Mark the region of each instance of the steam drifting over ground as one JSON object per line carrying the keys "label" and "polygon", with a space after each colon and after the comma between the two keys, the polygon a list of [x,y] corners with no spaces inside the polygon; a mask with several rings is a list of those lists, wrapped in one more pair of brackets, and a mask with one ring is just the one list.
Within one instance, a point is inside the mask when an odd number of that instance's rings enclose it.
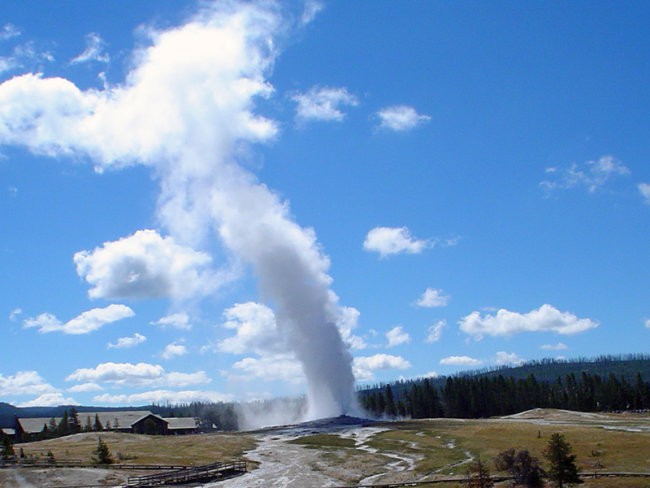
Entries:
{"label": "steam drifting over ground", "polygon": [[[147,165],[159,181],[158,218],[163,229],[170,234],[161,238],[149,231],[77,256],[78,273],[92,286],[90,295],[143,297],[147,280],[157,279],[162,271],[152,270],[145,253],[137,252],[128,244],[144,234],[194,259],[170,262],[171,275],[182,273],[191,283],[204,284],[214,290],[230,278],[239,261],[250,265],[258,279],[262,299],[274,309],[277,331],[301,365],[307,381],[307,419],[354,412],[352,360],[335,323],[340,314],[337,295],[330,289],[329,262],[319,247],[314,230],[302,228],[292,220],[287,204],[239,163],[247,145],[272,140],[278,132],[275,122],[255,114],[255,99],[272,95],[274,89],[266,80],[277,54],[277,42],[290,26],[277,5],[267,2],[256,4],[221,2],[206,8],[181,27],[149,32],[151,44],[135,55],[132,68],[124,83],[99,90],[82,90],[66,79],[29,74],[13,78],[0,85],[0,142],[26,146],[33,152],[53,156],[89,156],[98,172],[136,165]],[[209,259],[193,249],[207,246],[217,235],[233,259],[220,273],[209,273],[204,269]],[[155,294],[174,299],[189,299],[182,292],[162,287]]]}

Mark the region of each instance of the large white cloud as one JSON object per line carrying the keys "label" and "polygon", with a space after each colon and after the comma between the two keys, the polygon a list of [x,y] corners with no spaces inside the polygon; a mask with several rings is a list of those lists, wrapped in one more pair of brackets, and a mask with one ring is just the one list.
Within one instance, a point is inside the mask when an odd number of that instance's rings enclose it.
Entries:
{"label": "large white cloud", "polygon": [[127,306],[118,304],[113,304],[106,307],[92,309],[85,312],[65,323],[62,322],[53,315],[48,313],[41,314],[35,318],[27,318],[22,325],[26,328],[38,328],[39,333],[61,332],[76,335],[89,333],[98,329],[108,324],[127,318],[133,317],[135,314],[132,309]]}
{"label": "large white cloud", "polygon": [[204,371],[199,371],[194,373],[166,372],[162,366],[148,363],[122,363],[106,362],[98,365],[94,368],[81,368],[76,370],[67,377],[65,381],[73,381],[85,383],[90,382],[99,384],[105,383],[117,386],[135,387],[152,386],[174,388],[198,384],[205,384],[211,381]]}
{"label": "large white cloud", "polygon": [[356,97],[350,93],[345,88],[323,87],[313,87],[306,92],[293,95],[292,99],[297,103],[296,116],[298,120],[307,121],[312,120],[335,121],[341,121],[345,115],[342,110],[342,107],[359,105]]}
{"label": "large white cloud", "polygon": [[107,242],[92,251],[79,251],[74,256],[77,273],[91,285],[89,292],[90,298],[168,298],[181,299],[196,296],[206,295],[214,291],[220,283],[220,276],[209,268],[212,260],[209,255],[178,244],[172,236],[163,237],[153,230],[140,230],[130,236],[111,242]]}
{"label": "large white cloud", "polygon": [[413,107],[402,105],[396,105],[384,108],[377,112],[380,122],[380,127],[386,129],[401,132],[410,130],[420,125],[429,121],[431,117],[427,115],[419,114],[417,112]]}
{"label": "large white cloud", "polygon": [[506,336],[526,332],[552,332],[564,335],[576,334],[597,327],[599,323],[587,318],[580,318],[569,312],[562,312],[550,305],[544,304],[539,308],[523,314],[502,309],[498,310],[496,315],[488,315],[482,316],[477,310],[459,320],[459,326],[462,331],[479,339],[485,335],[498,336]]}
{"label": "large white cloud", "polygon": [[374,379],[374,372],[382,370],[404,370],[410,368],[411,364],[407,360],[400,356],[385,354],[378,354],[370,356],[355,357],[353,363],[353,368],[355,376],[358,381],[366,381]]}
{"label": "large white cloud", "polygon": [[0,373],[0,396],[5,397],[37,394],[38,395],[56,393],[58,390],[48,383],[35,371],[18,371],[15,375],[5,376]]}
{"label": "large white cloud", "polygon": [[395,228],[391,227],[375,227],[368,232],[364,241],[363,247],[368,251],[378,252],[382,258],[390,255],[403,253],[416,254],[420,253],[430,245],[429,241],[418,239],[412,237],[408,228],[404,227]]}

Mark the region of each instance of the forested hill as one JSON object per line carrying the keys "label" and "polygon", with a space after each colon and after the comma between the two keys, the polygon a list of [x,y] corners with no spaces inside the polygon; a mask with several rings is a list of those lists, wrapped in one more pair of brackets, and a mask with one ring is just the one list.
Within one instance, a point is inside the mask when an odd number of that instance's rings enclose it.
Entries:
{"label": "forested hill", "polygon": [[621,357],[602,357],[591,360],[559,361],[549,360],[530,363],[516,367],[485,370],[439,378],[427,378],[398,382],[366,389],[359,392],[360,402],[365,409],[377,416],[403,416],[417,418],[430,417],[479,418],[507,415],[535,408],[549,408],[588,411],[650,410],[650,356],[636,356]]}
{"label": "forested hill", "polygon": [[467,374],[492,377],[500,375],[517,379],[524,379],[533,374],[538,381],[554,381],[559,377],[563,377],[570,374],[579,375],[584,372],[606,378],[612,374],[618,378],[623,378],[629,382],[635,381],[638,373],[646,381],[650,381],[650,355],[639,355],[615,356],[603,356],[592,359],[557,360],[549,359],[527,362],[518,366],[506,366],[492,369],[475,371]]}

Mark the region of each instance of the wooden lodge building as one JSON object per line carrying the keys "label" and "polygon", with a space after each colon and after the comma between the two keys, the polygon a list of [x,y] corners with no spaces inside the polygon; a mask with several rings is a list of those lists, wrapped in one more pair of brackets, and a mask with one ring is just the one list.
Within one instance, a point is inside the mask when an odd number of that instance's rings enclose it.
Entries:
{"label": "wooden lodge building", "polygon": [[[108,412],[79,412],[77,415],[81,431],[92,431],[97,430],[96,425],[97,421],[101,426],[101,430],[107,431],[156,435],[182,435],[196,433],[200,430],[198,419],[192,417],[164,418],[147,411],[110,411]],[[24,418],[16,417],[15,428],[15,439],[25,441],[34,439],[46,430],[51,429],[52,424],[58,425],[63,418]]]}

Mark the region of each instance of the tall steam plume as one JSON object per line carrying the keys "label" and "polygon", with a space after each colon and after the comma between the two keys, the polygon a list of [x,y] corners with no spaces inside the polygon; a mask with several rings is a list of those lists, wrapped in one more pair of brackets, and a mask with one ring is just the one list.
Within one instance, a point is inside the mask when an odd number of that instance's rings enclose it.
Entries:
{"label": "tall steam plume", "polygon": [[246,144],[271,140],[277,135],[276,123],[253,113],[255,98],[271,96],[273,88],[266,80],[277,54],[274,40],[287,27],[274,4],[239,4],[228,2],[204,10],[180,28],[150,32],[151,45],[138,51],[125,82],[100,90],[82,90],[64,78],[47,78],[33,74],[19,76],[0,84],[0,144],[26,145],[32,152],[54,156],[79,155],[90,157],[99,172],[139,164],[151,167],[161,184],[158,209],[160,222],[180,244],[195,246],[205,245],[216,232],[235,258],[250,263],[258,279],[262,296],[275,308],[278,329],[302,365],[308,384],[309,418],[314,418],[350,412],[354,408],[353,379],[350,355],[335,324],[339,301],[330,288],[329,261],[320,250],[313,230],[302,228],[291,219],[287,205],[237,162]]}

